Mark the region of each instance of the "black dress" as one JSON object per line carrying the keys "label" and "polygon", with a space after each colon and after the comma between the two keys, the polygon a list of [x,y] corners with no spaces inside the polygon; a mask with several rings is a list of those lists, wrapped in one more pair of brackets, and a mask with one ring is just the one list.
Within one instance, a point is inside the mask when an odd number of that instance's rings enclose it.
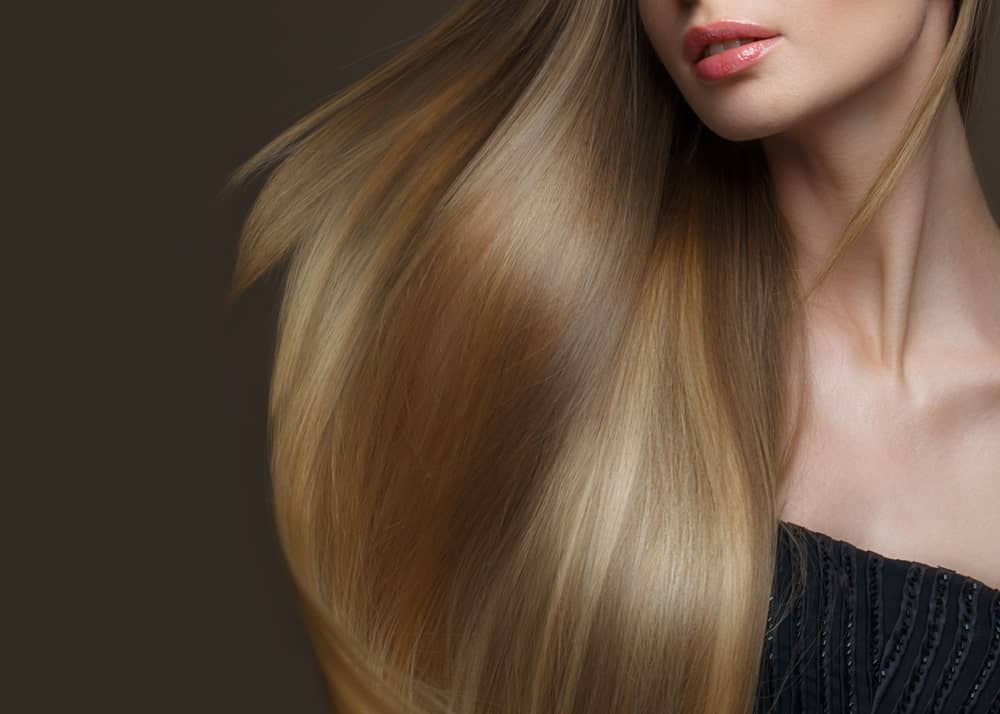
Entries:
{"label": "black dress", "polygon": [[[1000,591],[945,567],[886,557],[783,520],[779,529],[779,545],[755,711],[759,714],[845,713],[1000,714]],[[786,617],[779,617],[797,566],[789,532],[804,540],[807,566],[804,595],[785,605]]]}

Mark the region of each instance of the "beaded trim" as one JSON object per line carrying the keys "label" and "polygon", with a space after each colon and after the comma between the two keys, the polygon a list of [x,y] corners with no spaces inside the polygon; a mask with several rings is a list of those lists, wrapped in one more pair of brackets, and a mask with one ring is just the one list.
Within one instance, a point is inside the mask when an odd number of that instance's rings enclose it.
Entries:
{"label": "beaded trim", "polygon": [[[974,700],[978,693],[984,689],[993,673],[996,669],[995,664],[1000,647],[1000,592],[994,594],[991,610],[991,637],[984,662],[965,700],[958,711],[958,714],[965,714],[974,703]],[[968,625],[964,625],[964,629],[968,629]]]}
{"label": "beaded trim", "polygon": [[830,682],[829,645],[831,637],[833,602],[831,575],[832,568],[829,542],[825,538],[817,541],[820,560],[821,582],[821,594],[820,645],[819,662],[821,687],[820,694],[821,699],[820,703],[822,714],[828,714],[830,710]]}
{"label": "beaded trim", "polygon": [[914,663],[905,690],[893,710],[894,714],[911,714],[916,703],[916,699],[924,687],[930,665],[941,641],[946,613],[945,607],[950,581],[949,573],[940,569],[935,575],[932,592],[928,606],[927,625],[921,642],[919,659]]}
{"label": "beaded trim", "polygon": [[869,553],[868,574],[866,586],[868,598],[869,622],[869,649],[868,654],[870,691],[874,691],[880,680],[879,676],[880,666],[880,655],[882,648],[881,621],[881,588],[883,565],[883,560],[878,554]]}
{"label": "beaded trim", "polygon": [[958,672],[968,653],[968,644],[973,626],[976,620],[976,609],[975,602],[980,588],[976,581],[969,580],[964,582],[959,599],[960,610],[959,625],[953,645],[946,663],[946,667],[939,678],[934,694],[932,710],[933,714],[939,714],[948,696],[951,692]]}
{"label": "beaded trim", "polygon": [[880,662],[877,682],[879,686],[874,694],[872,708],[876,709],[887,690],[889,684],[900,664],[902,653],[905,649],[912,633],[917,600],[920,593],[926,568],[919,564],[913,564],[908,567],[901,609],[885,648]]}
{"label": "beaded trim", "polygon": [[848,714],[854,714],[857,708],[857,694],[855,686],[856,669],[854,660],[856,603],[854,564],[854,559],[850,549],[842,548],[842,565],[845,576],[846,608],[845,637],[844,635],[845,644],[844,653],[846,668],[845,695]]}

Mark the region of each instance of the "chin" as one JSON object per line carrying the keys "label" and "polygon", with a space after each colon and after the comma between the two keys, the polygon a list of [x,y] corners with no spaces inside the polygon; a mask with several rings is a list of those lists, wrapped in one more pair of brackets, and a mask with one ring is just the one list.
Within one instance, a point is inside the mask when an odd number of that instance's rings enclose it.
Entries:
{"label": "chin", "polygon": [[[795,117],[801,108],[793,109],[795,99],[786,92],[766,92],[759,84],[752,95],[745,92],[740,92],[734,87],[719,88],[715,97],[695,96],[690,98],[702,100],[695,102],[689,101],[689,105],[705,126],[718,136],[730,141],[739,142],[763,138],[783,132],[795,123]],[[784,107],[787,111],[779,111],[778,107]]]}
{"label": "chin", "polygon": [[724,115],[708,113],[701,114],[700,118],[707,128],[722,138],[734,142],[741,142],[764,138],[781,132],[784,128],[784,123],[775,121],[774,117],[763,117],[755,118],[751,113],[734,111]]}

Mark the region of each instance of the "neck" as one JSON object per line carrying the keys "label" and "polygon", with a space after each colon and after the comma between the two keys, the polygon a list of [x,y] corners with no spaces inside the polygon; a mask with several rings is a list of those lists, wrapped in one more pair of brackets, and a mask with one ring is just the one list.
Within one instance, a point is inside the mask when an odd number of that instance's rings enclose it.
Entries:
{"label": "neck", "polygon": [[[864,358],[884,370],[902,372],[905,358],[916,351],[947,345],[1000,355],[1000,232],[978,178],[954,91],[946,99],[925,145],[866,229],[810,298],[805,313],[809,322],[835,327],[864,353]],[[795,238],[799,273],[804,285],[811,285],[835,246],[906,117],[902,112],[886,113],[886,122],[856,122],[828,113],[821,128],[812,125],[808,145],[801,134],[784,134],[764,139],[764,147],[775,184],[777,200]],[[913,104],[899,101],[895,105],[907,109]]]}

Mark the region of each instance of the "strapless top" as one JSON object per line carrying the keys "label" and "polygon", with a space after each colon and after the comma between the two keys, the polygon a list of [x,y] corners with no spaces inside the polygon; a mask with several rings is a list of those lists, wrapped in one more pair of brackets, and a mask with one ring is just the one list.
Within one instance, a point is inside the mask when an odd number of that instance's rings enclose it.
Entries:
{"label": "strapless top", "polygon": [[[841,713],[1000,714],[1000,591],[945,567],[891,558],[783,520],[779,528],[779,544],[755,710],[759,714],[814,714]],[[801,594],[784,606],[797,566],[791,532],[805,545],[806,575]]]}

